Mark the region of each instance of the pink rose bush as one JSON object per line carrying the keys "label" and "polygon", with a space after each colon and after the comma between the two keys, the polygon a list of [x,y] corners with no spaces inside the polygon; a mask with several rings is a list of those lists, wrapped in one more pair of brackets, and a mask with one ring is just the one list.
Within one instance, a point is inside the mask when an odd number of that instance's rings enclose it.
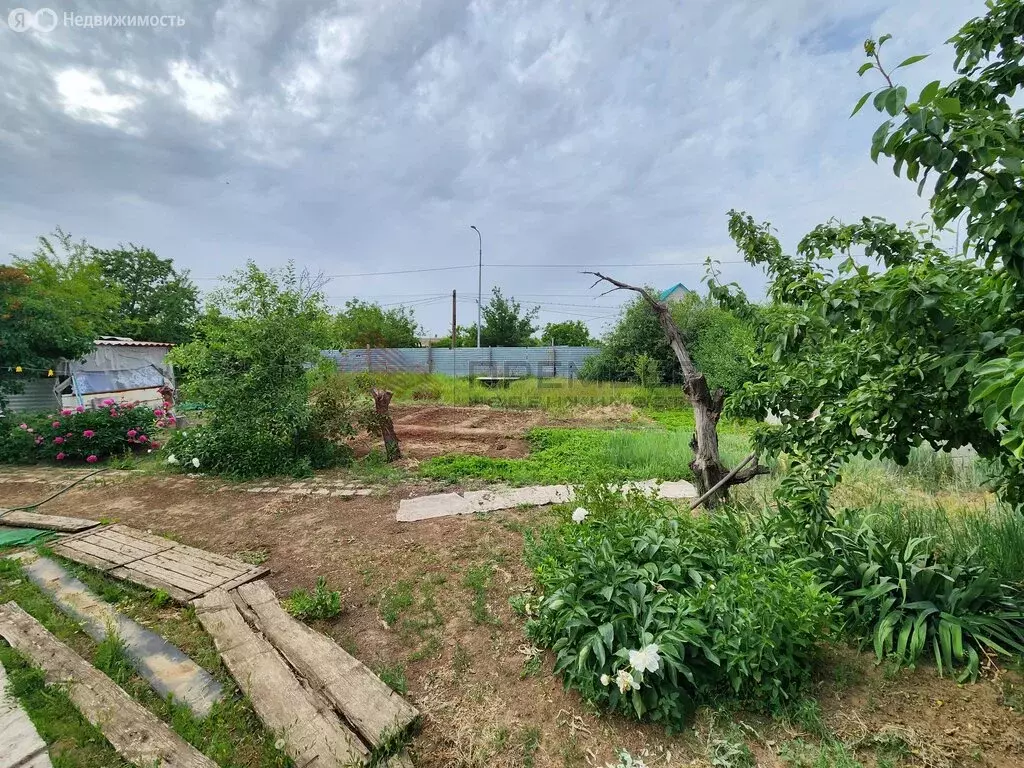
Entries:
{"label": "pink rose bush", "polygon": [[164,403],[155,409],[135,403],[119,402],[107,397],[93,410],[82,406],[61,409],[58,414],[39,415],[27,418],[19,424],[5,424],[0,419],[0,463],[34,463],[40,461],[83,461],[90,464],[99,462],[109,457],[135,452],[151,452],[160,448],[160,442],[154,438],[156,431],[177,425],[170,403]]}

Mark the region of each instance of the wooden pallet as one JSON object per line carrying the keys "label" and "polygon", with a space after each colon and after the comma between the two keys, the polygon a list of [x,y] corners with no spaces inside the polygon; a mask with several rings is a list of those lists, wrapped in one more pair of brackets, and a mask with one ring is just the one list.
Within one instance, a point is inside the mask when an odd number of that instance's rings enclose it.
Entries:
{"label": "wooden pallet", "polygon": [[13,527],[21,527],[34,528],[64,532],[78,532],[96,527],[100,524],[95,521],[83,519],[42,514],[17,510],[5,511],[0,508],[0,524]]}
{"label": "wooden pallet", "polygon": [[62,539],[51,547],[55,553],[70,560],[96,568],[116,578],[140,584],[148,588],[162,590],[178,602],[186,603],[216,588],[231,589],[268,573],[268,568],[246,564],[228,557],[187,546],[163,537],[147,533],[119,524],[94,529]]}

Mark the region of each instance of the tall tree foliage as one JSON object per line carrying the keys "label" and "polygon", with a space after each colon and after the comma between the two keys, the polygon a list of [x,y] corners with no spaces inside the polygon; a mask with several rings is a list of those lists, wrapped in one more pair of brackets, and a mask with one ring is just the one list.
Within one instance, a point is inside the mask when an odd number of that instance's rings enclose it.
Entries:
{"label": "tall tree foliage", "polygon": [[541,343],[547,345],[553,344],[557,346],[588,346],[594,343],[588,328],[584,322],[579,320],[546,324],[540,338]]}
{"label": "tall tree foliage", "polygon": [[[962,215],[966,226],[965,249],[984,262],[992,277],[983,287],[991,297],[994,313],[973,349],[954,350],[940,362],[947,378],[965,377],[975,385],[971,395],[971,406],[981,414],[985,426],[1006,450],[1001,459],[1012,495],[1022,497],[1020,471],[1024,453],[1024,343],[1021,332],[1024,313],[1024,181],[1022,177],[1024,113],[1015,99],[1024,83],[1024,3],[1020,0],[989,0],[987,15],[969,21],[953,38],[956,77],[944,85],[938,80],[925,85],[916,101],[908,102],[908,89],[895,83],[880,54],[887,36],[864,43],[868,61],[859,72],[876,71],[885,84],[874,95],[873,105],[888,116],[872,136],[871,157],[892,157],[894,174],[918,182],[919,192],[932,180],[931,210],[937,225],[944,226]],[[924,57],[915,55],[895,67],[893,71]],[[871,92],[856,107],[862,106]]]}
{"label": "tall tree foliage", "polygon": [[38,246],[31,257],[15,257],[9,267],[0,264],[0,402],[5,393],[19,392],[26,377],[36,375],[53,367],[60,357],[75,358],[88,352],[118,300],[117,294],[104,285],[100,268],[91,258],[87,244],[73,240],[70,235],[59,229],[50,237],[40,237]]}
{"label": "tall tree foliage", "polygon": [[158,341],[179,344],[189,340],[198,312],[198,290],[188,277],[188,272],[175,270],[172,259],[163,259],[147,248],[130,244],[111,250],[91,249],[91,258],[99,265],[106,285],[121,296],[119,303],[106,325],[106,333],[149,341]]}
{"label": "tall tree foliage", "polygon": [[506,298],[496,286],[492,291],[492,296],[488,303],[483,305],[482,310],[483,323],[481,334],[481,344],[486,347],[493,346],[530,346],[533,342],[530,338],[537,329],[535,321],[539,311],[538,307],[526,310],[512,297]]}
{"label": "tall tree foliage", "polygon": [[365,302],[358,299],[353,299],[346,302],[345,309],[336,316],[333,326],[333,343],[339,348],[399,348],[420,347],[419,328],[412,310],[405,307],[383,308],[378,304]]}
{"label": "tall tree foliage", "polygon": [[[928,229],[901,229],[876,218],[851,225],[831,223],[818,227],[800,242],[795,258],[784,253],[769,228],[733,211],[729,229],[747,261],[764,266],[770,278],[770,294],[778,306],[763,330],[758,384],[745,388],[736,405],[781,416],[782,425],[761,430],[756,438],[763,449],[789,452],[806,467],[833,479],[843,459],[854,454],[879,455],[905,462],[911,447],[923,441],[945,450],[969,444],[994,463],[1003,497],[1018,504],[1024,500],[1024,222],[1021,212],[1024,113],[1012,103],[1024,80],[1024,1],[994,0],[985,16],[967,23],[953,38],[957,77],[945,86],[935,80],[924,87],[916,101],[908,101],[908,90],[894,81],[893,72],[924,57],[912,56],[889,71],[879,53],[888,36],[865,42],[868,60],[859,73],[877,72],[885,85],[864,95],[854,110],[855,114],[873,95],[873,106],[888,116],[872,137],[871,155],[892,157],[894,172],[917,182],[921,192],[932,179],[931,209],[935,224],[941,228],[963,214],[967,226],[963,252],[951,255],[939,248]],[[835,274],[827,266],[846,255]],[[865,260],[848,256],[863,249]]]}
{"label": "tall tree foliage", "polygon": [[[712,388],[722,387],[726,392],[733,392],[751,377],[749,359],[754,347],[754,332],[751,322],[694,294],[689,294],[683,300],[666,304],[698,368],[703,372]],[[636,378],[636,360],[644,355],[654,362],[666,380],[681,379],[681,368],[659,324],[657,315],[643,298],[637,298],[626,306],[616,326],[605,336],[600,354],[588,359],[581,372],[582,377],[597,380],[630,380]]]}

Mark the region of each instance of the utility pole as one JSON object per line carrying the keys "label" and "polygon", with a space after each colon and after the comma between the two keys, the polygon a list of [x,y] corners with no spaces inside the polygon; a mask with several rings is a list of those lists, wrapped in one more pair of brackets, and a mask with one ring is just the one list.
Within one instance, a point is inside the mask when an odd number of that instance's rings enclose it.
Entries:
{"label": "utility pole", "polygon": [[478,257],[479,255],[478,268],[478,306],[477,329],[477,348],[481,348],[481,321],[482,299],[482,236],[479,230],[475,225],[471,225],[471,229],[475,230],[478,235],[479,246]]}
{"label": "utility pole", "polygon": [[452,294],[452,318],[451,341],[451,348],[453,351],[456,347],[457,326],[456,319],[456,290],[453,289]]}

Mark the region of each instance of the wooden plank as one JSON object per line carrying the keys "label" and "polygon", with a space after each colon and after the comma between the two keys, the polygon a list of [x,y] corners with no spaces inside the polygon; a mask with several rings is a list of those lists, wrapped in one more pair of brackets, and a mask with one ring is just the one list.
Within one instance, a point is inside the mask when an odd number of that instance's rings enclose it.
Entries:
{"label": "wooden plank", "polygon": [[176,550],[195,557],[212,565],[216,565],[236,570],[245,570],[251,567],[250,565],[241,561],[216,553],[188,546],[184,544],[178,544]]}
{"label": "wooden plank", "polygon": [[0,633],[14,648],[28,657],[44,671],[48,683],[67,684],[68,696],[87,720],[97,727],[122,757],[136,765],[148,768],[158,764],[162,768],[217,768],[215,763],[192,747],[153,714],[136,702],[107,676],[92,666],[53,636],[14,602],[0,606]]}
{"label": "wooden plank", "polygon": [[0,768],[24,768],[32,766],[52,768],[47,752],[46,744],[39,735],[28,715],[14,696],[6,691],[7,679],[5,668],[0,663]]}
{"label": "wooden plank", "polygon": [[187,603],[194,597],[194,593],[180,588],[161,579],[134,569],[134,563],[127,566],[123,566],[107,571],[108,575],[121,580],[135,583],[154,590],[162,590],[177,602],[183,604]]}
{"label": "wooden plank", "polygon": [[271,645],[251,631],[226,591],[217,589],[194,602],[197,616],[206,631],[212,635],[225,664],[267,727],[285,740],[285,750],[297,765],[330,768],[367,763],[369,751],[332,713],[322,711],[313,695],[303,687]]}
{"label": "wooden plank", "polygon": [[103,530],[106,532],[120,534],[134,541],[142,542],[160,547],[161,548],[168,546],[178,546],[178,543],[168,538],[137,529],[120,523],[107,526]]}
{"label": "wooden plank", "polygon": [[182,547],[177,547],[173,550],[163,554],[186,564],[198,572],[202,572],[215,577],[219,583],[234,578],[248,569],[248,565],[240,562],[231,567],[220,565],[196,556],[187,551],[183,551]]}
{"label": "wooden plank", "polygon": [[225,579],[219,575],[214,575],[196,568],[183,561],[176,556],[174,551],[152,555],[142,559],[139,562],[160,567],[170,572],[180,574],[185,577],[204,584],[204,589],[210,589],[224,583]]}
{"label": "wooden plank", "polygon": [[25,527],[64,532],[77,532],[94,528],[98,526],[99,522],[76,518],[41,514],[23,511],[12,511],[0,516],[0,524],[15,527]]}
{"label": "wooden plank", "polygon": [[284,611],[270,587],[263,581],[242,585],[235,590],[256,615],[260,631],[316,690],[321,691],[369,743],[376,746],[397,732],[403,732],[418,716],[418,711],[370,671],[366,666],[339,647],[333,640],[298,621]]}
{"label": "wooden plank", "polygon": [[57,554],[65,558],[97,569],[103,571],[108,572],[114,567],[114,564],[102,558],[95,557],[87,553],[72,549],[64,542],[60,542],[51,548]]}
{"label": "wooden plank", "polygon": [[209,587],[202,582],[152,563],[147,559],[132,561],[129,566],[131,570],[150,576],[170,584],[182,590],[195,594],[206,591]]}
{"label": "wooden plank", "polygon": [[270,572],[269,568],[265,566],[259,566],[254,568],[249,573],[243,574],[229,582],[220,585],[220,588],[226,591],[232,590],[239,586],[259,578]]}
{"label": "wooden plank", "polygon": [[108,551],[113,554],[106,559],[117,560],[120,564],[145,557],[152,553],[148,551],[148,544],[146,549],[141,548],[133,543],[127,543],[106,537],[101,531],[68,544],[73,549],[77,546],[86,545]]}
{"label": "wooden plank", "polygon": [[159,541],[153,541],[148,538],[137,537],[126,534],[124,526],[111,526],[93,531],[92,539],[98,540],[104,540],[128,546],[137,551],[154,554],[172,549],[178,546],[176,542],[158,537]]}

